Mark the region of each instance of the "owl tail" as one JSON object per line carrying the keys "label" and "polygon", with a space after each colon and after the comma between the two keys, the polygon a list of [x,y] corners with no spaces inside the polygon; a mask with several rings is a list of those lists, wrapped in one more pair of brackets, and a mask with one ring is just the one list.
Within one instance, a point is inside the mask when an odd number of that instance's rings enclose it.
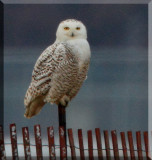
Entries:
{"label": "owl tail", "polygon": [[30,105],[26,106],[26,110],[24,116],[25,117],[29,119],[34,116],[38,114],[41,110],[44,105],[45,105],[44,98],[43,96],[40,96],[36,98],[30,103],[28,104]]}

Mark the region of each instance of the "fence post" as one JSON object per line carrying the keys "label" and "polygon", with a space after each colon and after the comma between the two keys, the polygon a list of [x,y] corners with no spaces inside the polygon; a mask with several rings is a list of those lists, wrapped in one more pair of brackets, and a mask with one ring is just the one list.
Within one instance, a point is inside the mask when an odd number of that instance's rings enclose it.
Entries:
{"label": "fence post", "polygon": [[139,160],[143,160],[142,150],[141,141],[141,134],[139,130],[138,132],[137,130],[136,135],[137,149],[138,154],[138,158]]}
{"label": "fence post", "polygon": [[129,131],[126,133],[128,134],[128,138],[130,151],[131,160],[135,160],[135,156],[134,149],[133,140],[132,133],[133,132]]}
{"label": "fence post", "polygon": [[60,146],[60,160],[66,160],[67,158],[67,149],[66,146],[67,148],[66,144],[65,139],[65,134],[64,127],[59,127],[59,132]]}
{"label": "fence post", "polygon": [[146,156],[147,160],[150,160],[150,152],[149,143],[148,132],[146,132],[148,131],[144,132],[144,140],[145,146]]}
{"label": "fence post", "polygon": [[126,144],[125,133],[124,132],[120,132],[122,145],[123,152],[124,160],[128,160],[128,157]]}
{"label": "fence post", "polygon": [[37,156],[37,160],[43,160],[42,151],[42,146],[41,133],[40,125],[35,125],[34,128],[35,138],[36,150]]}
{"label": "fence post", "polygon": [[104,131],[104,138],[105,142],[106,156],[107,160],[111,160],[110,150],[109,139],[108,131],[106,131],[108,130]]}
{"label": "fence post", "polygon": [[98,151],[98,158],[99,160],[103,160],[102,146],[101,137],[100,129],[99,128],[95,128],[96,138]]}
{"label": "fence post", "polygon": [[113,130],[112,132],[111,130],[112,141],[113,145],[114,157],[115,160],[119,160],[119,152],[118,148],[117,135],[115,130]]}
{"label": "fence post", "polygon": [[80,154],[81,160],[85,160],[84,147],[83,140],[82,129],[78,129],[78,136],[79,142]]}
{"label": "fence post", "polygon": [[72,160],[76,160],[76,154],[75,150],[74,141],[72,129],[68,129],[69,145],[70,143],[71,153],[72,158],[71,156]]}
{"label": "fence post", "polygon": [[0,125],[0,159],[6,160],[5,148],[4,141],[4,136],[3,127],[4,126]]}
{"label": "fence post", "polygon": [[14,160],[18,160],[19,159],[18,156],[17,140],[16,126],[15,124],[10,124],[10,134],[11,138],[10,136],[11,140],[12,152],[12,157],[13,155],[12,159]]}
{"label": "fence post", "polygon": [[50,154],[49,158],[50,156],[50,160],[56,160],[55,149],[54,136],[54,130],[52,126],[50,127],[48,127],[47,130],[48,134],[49,148],[49,156]]}
{"label": "fence post", "polygon": [[90,129],[87,133],[88,133],[88,146],[89,156],[89,160],[94,160],[93,151],[93,145],[92,132]]}
{"label": "fence post", "polygon": [[66,128],[66,108],[64,105],[63,107],[61,103],[59,103],[58,108],[58,115],[59,127],[62,127],[60,126],[64,127],[64,134],[65,140],[65,144],[67,144],[66,140],[67,142],[66,138],[67,140]]}
{"label": "fence post", "polygon": [[23,137],[24,149],[25,156],[25,160],[31,160],[31,156],[30,145],[29,134],[28,127],[23,127],[22,130]]}

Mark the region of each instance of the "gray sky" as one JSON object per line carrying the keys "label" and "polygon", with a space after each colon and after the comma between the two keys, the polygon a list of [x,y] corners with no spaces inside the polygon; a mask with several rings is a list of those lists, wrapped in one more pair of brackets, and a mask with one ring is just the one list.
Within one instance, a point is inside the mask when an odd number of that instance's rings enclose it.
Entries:
{"label": "gray sky", "polygon": [[82,5],[74,4],[53,4],[51,5],[47,4],[35,5],[29,4],[21,5],[17,5],[5,5],[5,32],[9,35],[5,40],[5,44],[9,46],[37,46],[42,45],[46,46],[54,41],[56,29],[60,21],[70,18],[80,19],[87,27],[88,31],[88,39],[91,45],[100,47],[107,46],[134,46],[147,47],[147,41],[146,36],[148,31],[147,28],[147,17],[148,13],[147,9],[148,5],[140,5],[142,4],[132,5],[127,4],[121,5],[116,5],[108,4],[110,5],[102,4],[86,4]]}

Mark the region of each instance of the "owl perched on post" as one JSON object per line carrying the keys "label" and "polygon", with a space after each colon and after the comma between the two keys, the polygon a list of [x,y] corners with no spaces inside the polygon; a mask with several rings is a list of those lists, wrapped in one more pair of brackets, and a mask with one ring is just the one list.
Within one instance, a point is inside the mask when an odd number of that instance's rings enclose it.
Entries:
{"label": "owl perched on post", "polygon": [[32,75],[32,80],[30,85],[25,95],[24,102],[26,109],[24,116],[27,118],[31,118],[32,116],[37,115],[45,104],[48,103],[57,104],[57,105],[61,104],[66,107],[69,102],[72,98],[76,96],[81,87],[83,82],[86,78],[90,61],[91,51],[90,53],[90,48],[89,44],[87,40],[87,32],[86,28],[82,22],[74,19],[67,19],[69,20],[62,21],[59,25],[56,34],[56,39],[54,43],[43,51],[36,63]]}

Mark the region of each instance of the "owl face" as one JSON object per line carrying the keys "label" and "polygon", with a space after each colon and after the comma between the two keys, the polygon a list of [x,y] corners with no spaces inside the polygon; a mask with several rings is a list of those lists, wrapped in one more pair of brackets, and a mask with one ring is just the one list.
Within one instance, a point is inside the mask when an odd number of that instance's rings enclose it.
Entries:
{"label": "owl face", "polygon": [[73,19],[70,19],[63,21],[59,24],[56,35],[57,39],[57,41],[62,42],[74,39],[87,39],[87,33],[86,28],[83,23],[77,20]]}

